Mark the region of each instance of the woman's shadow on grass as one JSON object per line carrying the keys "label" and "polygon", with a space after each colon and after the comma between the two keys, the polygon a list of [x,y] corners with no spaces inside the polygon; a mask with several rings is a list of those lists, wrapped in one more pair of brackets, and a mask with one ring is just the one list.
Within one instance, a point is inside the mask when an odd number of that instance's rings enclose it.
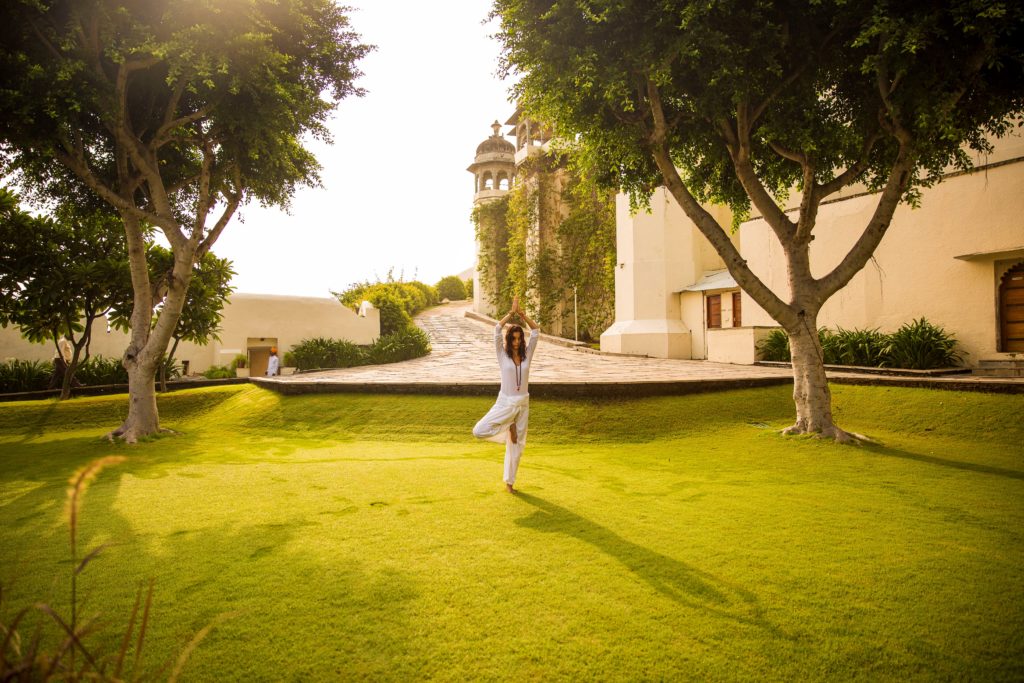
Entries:
{"label": "woman's shadow on grass", "polygon": [[565,508],[538,497],[520,491],[516,496],[538,510],[514,523],[520,526],[547,533],[562,533],[590,544],[621,564],[656,591],[678,604],[705,611],[726,619],[762,628],[780,636],[787,637],[777,626],[768,622],[756,595],[740,586],[733,585],[709,573],[625,539],[616,533]]}

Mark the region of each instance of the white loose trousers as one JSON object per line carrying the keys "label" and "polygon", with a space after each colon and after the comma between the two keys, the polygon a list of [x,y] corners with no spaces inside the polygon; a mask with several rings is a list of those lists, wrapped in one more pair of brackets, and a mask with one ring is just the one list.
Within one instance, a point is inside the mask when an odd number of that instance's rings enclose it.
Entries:
{"label": "white loose trousers", "polygon": [[[499,392],[495,405],[478,422],[473,429],[473,434],[478,438],[506,444],[503,480],[508,484],[514,484],[521,456],[525,447],[528,426],[529,408],[529,394],[510,396]],[[510,428],[513,423],[517,426],[517,443],[511,441]]]}

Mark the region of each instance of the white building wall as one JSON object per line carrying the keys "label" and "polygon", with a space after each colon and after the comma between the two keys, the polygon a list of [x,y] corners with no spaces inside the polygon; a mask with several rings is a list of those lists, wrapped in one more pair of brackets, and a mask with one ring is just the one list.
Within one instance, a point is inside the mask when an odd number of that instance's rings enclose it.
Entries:
{"label": "white building wall", "polygon": [[[703,357],[702,318],[695,315],[693,302],[687,299],[685,316],[679,292],[698,281],[706,272],[723,268],[723,262],[665,188],[658,188],[650,198],[650,211],[631,214],[628,198],[620,194],[616,199],[617,246],[616,291],[616,321],[601,337],[601,349],[612,352],[645,354],[649,356],[686,359]],[[731,213],[723,207],[712,207],[713,215],[727,228],[731,223]]]}
{"label": "white building wall", "polygon": [[[1024,258],[1024,162],[991,167],[974,173],[951,177],[934,187],[923,191],[920,209],[901,204],[872,261],[825,304],[819,317],[818,326],[853,328],[877,328],[887,333],[914,319],[924,317],[955,335],[968,355],[965,364],[974,365],[981,359],[1002,357],[997,351],[998,280],[1007,268]],[[811,252],[813,275],[822,277],[840,261],[864,229],[877,203],[877,195],[864,195],[821,206]],[[780,245],[766,223],[758,217],[741,227],[741,251],[756,274],[783,299],[788,299],[789,292]],[[773,326],[777,324],[744,294],[744,324]],[[1024,157],[1024,145],[1018,137],[1003,144],[988,162]]]}
{"label": "white building wall", "polygon": [[[259,338],[268,339],[267,346],[276,345],[282,354],[304,339],[314,337],[345,339],[363,345],[372,343],[380,334],[379,311],[371,308],[363,318],[333,298],[301,297],[236,293],[232,295],[224,309],[220,339],[205,346],[182,342],[174,355],[180,361],[189,360],[191,373],[203,372],[212,365],[228,365],[237,353],[245,353],[252,345],[259,346]],[[24,340],[15,327],[0,328],[0,359],[50,360],[55,354],[54,344],[32,344]],[[116,330],[106,331],[106,320],[94,324],[90,354],[120,358],[129,342],[128,334]]]}

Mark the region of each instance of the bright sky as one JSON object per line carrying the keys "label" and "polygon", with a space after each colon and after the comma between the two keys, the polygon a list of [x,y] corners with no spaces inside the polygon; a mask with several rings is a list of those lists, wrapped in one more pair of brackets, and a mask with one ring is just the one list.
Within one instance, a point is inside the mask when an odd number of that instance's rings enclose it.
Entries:
{"label": "bright sky", "polygon": [[482,24],[490,8],[490,0],[449,0],[441,4],[414,0],[350,0],[352,25],[365,42],[378,48],[360,63],[366,97],[342,100],[332,123],[334,146],[315,143],[311,146],[323,167],[324,188],[299,191],[289,214],[252,205],[242,208],[242,222],[234,218],[213,248],[217,255],[234,261],[236,292],[327,296],[357,281],[383,279],[392,267],[395,275],[434,284],[443,276],[460,273],[473,265],[475,251],[472,222],[473,177],[464,169],[473,162],[476,146],[491,134],[490,124],[497,118],[503,124],[514,110],[507,100],[508,84],[496,79],[498,44],[489,37],[496,27]]}

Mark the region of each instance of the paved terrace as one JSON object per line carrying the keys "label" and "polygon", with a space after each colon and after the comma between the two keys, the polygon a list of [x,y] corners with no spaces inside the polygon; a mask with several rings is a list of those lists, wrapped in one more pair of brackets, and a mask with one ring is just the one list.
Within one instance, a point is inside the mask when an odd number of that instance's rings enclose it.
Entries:
{"label": "paved terrace", "polygon": [[[493,342],[493,325],[466,316],[470,304],[458,303],[435,307],[418,316],[415,322],[429,334],[433,352],[423,358],[392,364],[310,372],[285,377],[253,378],[254,383],[287,394],[348,392],[495,395],[499,389]],[[553,396],[612,397],[666,395],[793,383],[789,368],[765,367],[582,352],[542,335],[535,353],[530,376],[530,394],[536,397]],[[1024,392],[1024,380],[1004,380],[963,376],[927,379],[841,374],[828,375],[835,382],[882,384],[976,390]]]}

